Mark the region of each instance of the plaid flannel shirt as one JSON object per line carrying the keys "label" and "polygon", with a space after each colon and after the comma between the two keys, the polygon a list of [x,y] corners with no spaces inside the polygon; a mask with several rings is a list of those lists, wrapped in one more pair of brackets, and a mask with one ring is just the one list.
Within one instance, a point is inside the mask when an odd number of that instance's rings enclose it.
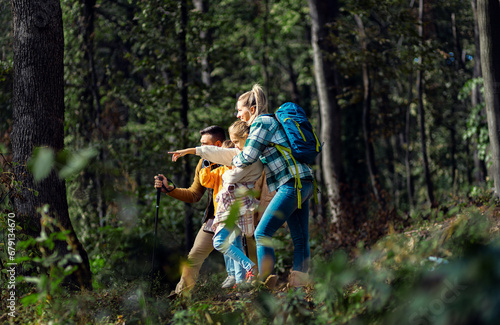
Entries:
{"label": "plaid flannel shirt", "polygon": [[[296,173],[295,166],[289,155],[285,152],[286,158],[274,147],[270,146],[271,143],[278,144],[290,149],[290,145],[283,129],[273,116],[267,115],[260,115],[255,119],[250,128],[250,131],[243,150],[233,158],[232,164],[237,167],[244,167],[250,165],[260,159],[264,165],[267,183],[270,192],[274,191],[294,177]],[[306,164],[301,163],[297,161],[297,166],[300,179],[313,179],[313,173],[311,168]]]}
{"label": "plaid flannel shirt", "polygon": [[254,189],[254,182],[250,183],[242,183],[228,184],[222,188],[220,192],[217,195],[215,199],[218,204],[212,227],[215,233],[225,226],[225,222],[229,216],[231,207],[238,199],[240,203],[239,217],[236,224],[241,230],[244,233],[248,236],[253,235],[255,229],[254,224],[254,212],[256,211],[259,201],[252,196],[245,193],[250,189]]}

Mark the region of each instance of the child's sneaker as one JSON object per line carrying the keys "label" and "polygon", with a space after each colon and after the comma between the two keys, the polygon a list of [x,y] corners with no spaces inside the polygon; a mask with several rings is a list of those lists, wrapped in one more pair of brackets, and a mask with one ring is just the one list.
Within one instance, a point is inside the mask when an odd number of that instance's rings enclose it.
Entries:
{"label": "child's sneaker", "polygon": [[235,286],[236,281],[234,276],[228,276],[224,281],[221,286],[221,288],[225,289],[227,288],[231,288],[234,284]]}
{"label": "child's sneaker", "polygon": [[253,268],[246,272],[246,274],[245,278],[247,283],[251,283],[255,280],[257,280],[257,269],[255,265]]}

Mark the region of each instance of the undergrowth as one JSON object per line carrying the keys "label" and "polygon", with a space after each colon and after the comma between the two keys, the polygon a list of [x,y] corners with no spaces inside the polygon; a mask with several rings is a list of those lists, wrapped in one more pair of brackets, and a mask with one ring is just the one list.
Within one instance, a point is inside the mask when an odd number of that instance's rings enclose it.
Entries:
{"label": "undergrowth", "polygon": [[[326,244],[311,235],[314,249],[312,263],[312,284],[304,288],[292,290],[286,289],[286,274],[290,261],[286,255],[277,261],[281,280],[277,290],[271,291],[262,286],[246,291],[237,292],[231,289],[220,290],[220,284],[225,276],[221,273],[203,273],[189,296],[183,296],[173,299],[169,297],[170,289],[158,285],[152,293],[148,279],[137,279],[98,286],[92,292],[70,292],[59,290],[49,293],[26,290],[25,297],[37,292],[39,299],[26,301],[15,319],[2,316],[2,322],[32,324],[279,324],[494,324],[500,315],[500,250],[498,236],[500,221],[500,209],[490,202],[471,200],[457,203],[440,210],[423,212],[418,219],[409,217],[398,224],[398,220],[387,220],[387,234],[369,246],[361,240],[353,247],[339,245],[332,251],[325,250]],[[284,229],[276,239],[287,251],[287,233]],[[311,234],[319,234],[318,230],[311,228]]]}

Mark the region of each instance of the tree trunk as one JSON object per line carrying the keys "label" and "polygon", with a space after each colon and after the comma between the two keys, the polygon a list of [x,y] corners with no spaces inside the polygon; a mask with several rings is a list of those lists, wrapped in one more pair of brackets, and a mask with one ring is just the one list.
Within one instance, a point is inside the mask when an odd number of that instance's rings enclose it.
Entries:
{"label": "tree trunk", "polygon": [[332,222],[336,222],[344,215],[340,195],[340,190],[342,167],[341,134],[341,110],[336,101],[337,85],[336,71],[332,62],[328,62],[326,54],[331,53],[335,50],[333,45],[328,39],[328,24],[334,22],[338,14],[338,5],[336,1],[309,0],[312,28],[312,40],[315,80],[318,94],[321,116],[321,140],[325,143],[322,153],[322,168],[324,182],[327,189],[328,199]]}
{"label": "tree trunk", "polygon": [[[210,60],[207,49],[207,43],[211,43],[211,37],[212,33],[210,29],[205,30],[200,30],[200,38],[202,42],[201,50],[202,54],[201,56],[202,74],[202,82],[205,86],[209,87],[212,85],[211,72],[212,69],[210,64]],[[197,11],[201,12],[203,14],[207,14],[208,10],[208,0],[193,0],[193,3]]]}
{"label": "tree trunk", "polygon": [[477,11],[480,41],[480,50],[482,70],[484,83],[484,93],[488,123],[491,155],[493,161],[492,172],[494,181],[495,195],[500,197],[500,59],[500,0],[477,0]]}
{"label": "tree trunk", "polygon": [[[70,231],[69,242],[73,249],[79,253],[83,261],[70,280],[72,284],[77,284],[81,288],[91,289],[91,273],[87,254],[76,235],[69,218],[65,183],[54,170],[42,181],[35,183],[32,176],[26,169],[26,163],[31,156],[35,147],[46,146],[57,152],[64,148],[64,96],[63,65],[64,45],[61,7],[58,0],[48,0],[43,2],[23,0],[12,0],[12,9],[14,40],[13,128],[11,136],[14,162],[18,164],[14,169],[15,178],[22,183],[23,189],[18,197],[14,199],[16,214],[19,218],[21,226],[28,235],[37,236],[41,230],[40,215],[36,209],[49,203],[49,215],[57,221],[61,227]],[[59,254],[66,254],[68,243],[59,241],[56,245]],[[38,191],[37,197],[29,188]]]}
{"label": "tree trunk", "polygon": [[[452,173],[452,182],[451,182],[454,194],[456,192],[458,179],[457,178],[458,170],[456,158],[456,150],[457,146],[456,135],[456,131],[454,123],[452,123],[449,128],[450,132],[451,147],[450,148],[450,158],[452,166],[451,175]],[[455,13],[451,13],[452,34],[454,39],[455,51],[455,66],[457,71],[465,68],[465,64],[462,58],[461,53],[462,51],[456,25]],[[455,105],[451,105],[451,117],[453,118],[456,114],[455,109]],[[458,99],[458,89],[454,97]]]}
{"label": "tree trunk", "polygon": [[454,39],[455,55],[454,53],[455,59],[455,65],[457,69],[465,69],[465,57],[462,56],[462,49],[459,37],[458,38],[458,33],[456,24],[456,20],[455,13],[451,13],[452,34]]}
{"label": "tree trunk", "polygon": [[[87,73],[84,77],[84,82],[88,92],[90,93],[87,99],[90,109],[91,119],[93,120],[90,124],[89,141],[100,141],[101,133],[101,116],[102,112],[101,101],[101,96],[99,92],[97,77],[97,73],[94,58],[94,45],[95,23],[95,12],[96,0],[83,0],[83,13],[82,28],[83,42],[84,58],[87,62],[88,68]],[[95,185],[95,195],[97,199],[93,204],[96,209],[100,227],[104,227],[104,220],[106,213],[106,209],[103,188],[103,175],[97,170],[94,172],[89,172],[85,178],[91,178]],[[103,148],[99,146],[98,160],[102,162],[104,158]]]}
{"label": "tree trunk", "polygon": [[[181,108],[182,138],[182,146],[183,148],[187,147],[187,132],[189,132],[188,113],[189,109],[188,94],[188,70],[186,38],[188,18],[187,9],[187,0],[182,0],[180,3],[180,31],[179,35],[180,53],[180,63],[181,75],[180,84]],[[185,228],[185,247],[186,251],[189,251],[194,241],[193,220],[193,212],[190,204],[185,204],[185,218],[184,222]],[[183,160],[184,174],[182,177],[182,186],[188,188],[191,174],[191,167],[187,159]]]}
{"label": "tree trunk", "polygon": [[300,99],[300,96],[297,82],[298,76],[293,67],[293,58],[291,53],[290,48],[287,48],[286,55],[286,71],[288,72],[291,91],[290,90],[292,102],[298,103]]}
{"label": "tree trunk", "polygon": [[409,104],[406,112],[405,133],[405,141],[406,145],[405,154],[406,179],[408,197],[408,201],[410,206],[410,210],[414,210],[414,202],[413,185],[411,173],[411,164],[410,157],[411,139],[410,135],[411,125],[411,105],[413,101],[413,78],[411,74],[409,76],[409,89],[408,100]]}
{"label": "tree trunk", "polygon": [[[451,183],[454,194],[458,189],[458,169],[456,157],[457,147],[456,132],[455,125],[453,124],[449,126],[450,136],[450,149],[451,171],[452,176]],[[452,103],[451,110],[451,117],[455,116],[456,112],[455,107]]]}
{"label": "tree trunk", "polygon": [[[377,172],[375,162],[375,157],[371,133],[370,115],[371,107],[371,84],[369,68],[364,58],[362,62],[363,90],[363,109],[362,120],[365,150],[365,157],[368,171],[373,193],[380,205],[385,205],[379,192],[379,186],[377,178]],[[360,17],[355,13],[354,18],[358,27],[360,35],[360,40],[361,48],[366,54],[367,48],[366,36],[363,23]]]}
{"label": "tree trunk", "polygon": [[[419,58],[419,68],[417,72],[417,78],[416,82],[418,101],[419,123],[420,129],[421,149],[425,180],[427,191],[427,196],[428,202],[432,207],[435,202],[433,190],[433,185],[430,174],[427,152],[427,148],[425,128],[425,110],[423,102],[423,82],[424,84],[422,67],[423,65],[423,57],[422,54]],[[422,43],[424,42],[423,26],[424,0],[420,0],[419,5],[419,18],[418,33]]]}
{"label": "tree trunk", "polygon": [[269,69],[270,71],[269,62],[269,54],[268,56],[269,48],[268,42],[269,28],[268,24],[269,16],[269,0],[264,0],[264,6],[263,29],[262,35],[263,41],[263,49],[262,56],[264,79],[264,84],[267,91],[267,97],[269,106],[272,110],[274,106],[273,100],[275,99],[272,96],[272,91],[270,83],[270,76]]}
{"label": "tree trunk", "polygon": [[[474,36],[475,50],[474,59],[473,78],[476,79],[482,77],[481,64],[481,56],[479,34],[479,30],[477,12],[477,0],[471,0],[471,4],[473,11],[475,24],[474,25]],[[480,158],[479,153],[478,147],[479,137],[479,131],[473,140],[474,141],[473,146],[474,154],[473,152],[474,164],[474,182],[478,184],[485,182],[487,171],[485,160]],[[472,107],[475,107],[484,101],[481,94],[479,85],[474,85],[472,89],[471,99],[471,103]],[[482,117],[485,113],[484,110],[481,110]]]}

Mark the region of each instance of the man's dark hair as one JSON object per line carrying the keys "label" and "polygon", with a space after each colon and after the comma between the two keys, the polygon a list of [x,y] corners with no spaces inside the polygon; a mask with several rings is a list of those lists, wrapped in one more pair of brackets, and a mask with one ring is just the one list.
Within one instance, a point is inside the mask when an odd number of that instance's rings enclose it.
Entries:
{"label": "man's dark hair", "polygon": [[201,130],[200,131],[200,135],[204,135],[207,134],[211,135],[214,139],[215,141],[220,140],[222,143],[226,138],[224,129],[216,125],[213,125]]}

